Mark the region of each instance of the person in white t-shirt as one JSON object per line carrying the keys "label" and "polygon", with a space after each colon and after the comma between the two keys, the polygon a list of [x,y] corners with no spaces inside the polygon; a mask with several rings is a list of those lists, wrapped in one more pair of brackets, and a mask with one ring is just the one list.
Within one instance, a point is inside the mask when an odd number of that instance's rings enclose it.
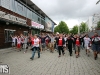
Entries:
{"label": "person in white t-shirt", "polygon": [[35,36],[34,34],[34,46],[32,52],[33,50],[32,57],[29,59],[33,60],[34,58],[34,54],[35,56],[36,51],[38,51],[38,58],[40,58],[40,54],[39,43],[39,39],[36,34]]}
{"label": "person in white t-shirt", "polygon": [[84,41],[86,52],[86,53],[89,57],[90,50],[89,52],[89,47],[91,40],[88,36],[88,35],[87,33],[85,38],[84,36]]}
{"label": "person in white t-shirt", "polygon": [[11,36],[12,38],[12,48],[16,47],[15,46],[16,40],[17,38],[15,36]]}

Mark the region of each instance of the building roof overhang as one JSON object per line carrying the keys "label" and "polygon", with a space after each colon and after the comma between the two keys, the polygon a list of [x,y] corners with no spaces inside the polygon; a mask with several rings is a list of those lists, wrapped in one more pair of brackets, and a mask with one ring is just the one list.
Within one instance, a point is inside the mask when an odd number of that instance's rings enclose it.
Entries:
{"label": "building roof overhang", "polygon": [[21,1],[32,9],[35,10],[35,11],[43,16],[45,16],[49,18],[54,24],[54,25],[58,25],[49,17],[37,6],[30,0],[16,0],[20,2]]}

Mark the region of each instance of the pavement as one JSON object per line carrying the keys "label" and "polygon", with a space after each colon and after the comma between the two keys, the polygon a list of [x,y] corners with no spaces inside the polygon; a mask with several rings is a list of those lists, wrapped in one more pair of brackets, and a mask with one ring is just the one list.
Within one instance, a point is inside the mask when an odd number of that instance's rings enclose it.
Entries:
{"label": "pavement", "polygon": [[28,50],[28,52],[24,54],[24,51],[18,52],[14,50],[16,49],[9,48],[7,49],[3,49],[1,50],[0,48],[0,64],[7,64],[10,68],[10,74],[0,74],[1,75],[100,75],[100,55],[99,55],[97,60],[94,60],[92,51],[90,52],[90,56],[88,57],[85,52],[85,50],[81,50],[80,57],[78,58],[76,58],[74,53],[73,51],[73,56],[70,57],[68,52],[67,49],[64,56],[62,55],[59,59],[58,56],[58,52],[56,51],[53,53],[48,52],[50,51],[43,51],[40,58],[39,59],[36,52],[34,60],[30,60],[31,54],[32,56],[32,51],[30,50]]}

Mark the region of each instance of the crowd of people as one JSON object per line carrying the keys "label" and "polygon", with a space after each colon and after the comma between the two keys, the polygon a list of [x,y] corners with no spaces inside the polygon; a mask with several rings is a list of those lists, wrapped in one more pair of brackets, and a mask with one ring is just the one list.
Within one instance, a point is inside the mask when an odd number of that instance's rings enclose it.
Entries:
{"label": "crowd of people", "polygon": [[69,34],[65,34],[55,33],[57,34],[47,33],[49,34],[42,33],[39,35],[36,34],[34,35],[29,34],[28,36],[24,36],[22,33],[20,36],[11,36],[12,38],[12,47],[15,48],[16,46],[18,51],[24,50],[24,53],[28,52],[26,51],[30,49],[28,48],[31,47],[32,53],[32,55],[30,59],[33,60],[35,55],[36,51],[38,52],[38,58],[40,58],[40,54],[44,51],[47,50],[51,52],[52,53],[54,53],[54,51],[57,51],[59,55],[58,57],[62,57],[60,56],[63,55],[67,52],[64,51],[68,50],[69,52],[69,54],[71,57],[74,51],[77,59],[80,55],[80,51],[82,50],[85,50],[86,51],[86,55],[89,56],[90,54],[90,50],[93,50],[94,56],[95,61],[98,57],[99,52],[100,54],[100,35],[99,37],[97,32],[95,32],[94,35],[95,36],[89,37],[88,34],[84,34],[80,35],[76,34],[76,35]]}

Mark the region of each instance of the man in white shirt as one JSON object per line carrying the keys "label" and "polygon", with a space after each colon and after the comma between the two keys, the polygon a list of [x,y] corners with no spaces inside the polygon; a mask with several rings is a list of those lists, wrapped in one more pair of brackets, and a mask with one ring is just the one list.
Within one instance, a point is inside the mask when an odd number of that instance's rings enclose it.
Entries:
{"label": "man in white shirt", "polygon": [[37,49],[38,53],[38,58],[40,58],[40,54],[39,43],[39,39],[36,34],[35,36],[34,34],[34,46],[32,52],[33,50],[32,57],[29,59],[33,60],[34,58],[34,56],[36,52]]}
{"label": "man in white shirt", "polygon": [[89,47],[91,40],[88,36],[88,33],[85,38],[84,36],[84,41],[86,52],[86,53],[89,57],[89,51],[90,53],[89,48]]}
{"label": "man in white shirt", "polygon": [[12,47],[14,48],[15,47],[15,43],[17,38],[14,36],[12,37],[11,35],[12,39]]}

